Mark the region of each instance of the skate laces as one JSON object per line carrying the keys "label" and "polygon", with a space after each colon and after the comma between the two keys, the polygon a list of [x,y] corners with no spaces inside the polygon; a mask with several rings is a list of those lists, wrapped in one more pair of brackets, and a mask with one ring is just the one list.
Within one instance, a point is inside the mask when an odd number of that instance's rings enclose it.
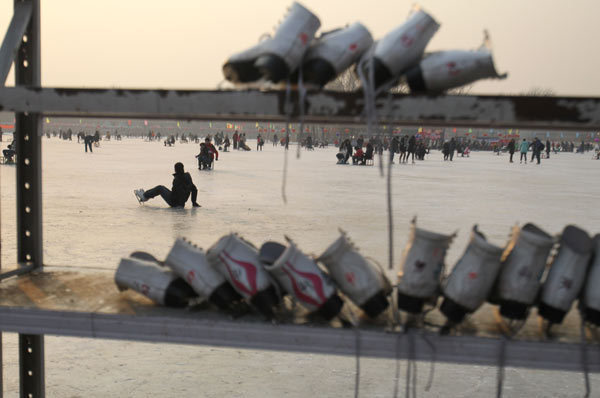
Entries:
{"label": "skate laces", "polygon": [[580,338],[581,356],[581,360],[583,372],[585,389],[585,393],[584,397],[586,398],[590,397],[591,389],[589,377],[589,370],[587,356],[587,339],[585,329],[585,322],[586,322],[584,317],[582,317],[580,327]]}
{"label": "skate laces", "polygon": [[[299,105],[299,116],[300,126],[299,131],[298,140],[299,142],[304,133],[304,124],[305,104],[306,90],[303,83],[302,60],[298,69],[298,83]],[[298,141],[297,146],[297,152],[296,156],[298,160],[300,157],[300,152],[301,146]]]}
{"label": "skate laces", "polygon": [[[373,53],[366,59],[361,61],[358,66],[357,71],[362,84],[365,104],[365,110],[367,122],[367,134],[371,137],[373,130],[373,126],[377,124],[377,118],[375,100],[377,93],[374,86],[375,83]],[[386,187],[387,195],[388,231],[388,269],[393,269],[393,216],[392,209],[391,178],[392,164],[390,160],[388,164],[388,171]],[[380,152],[380,173],[383,177],[383,156]],[[368,78],[365,76],[364,69],[368,61]]]}
{"label": "skate laces", "polygon": [[288,158],[289,137],[290,129],[289,127],[291,122],[291,106],[292,108],[291,99],[291,85],[289,77],[287,78],[286,85],[285,100],[284,107],[286,115],[286,132],[285,141],[284,160],[283,173],[282,184],[282,188],[281,193],[284,204],[287,204],[286,189],[287,178]]}

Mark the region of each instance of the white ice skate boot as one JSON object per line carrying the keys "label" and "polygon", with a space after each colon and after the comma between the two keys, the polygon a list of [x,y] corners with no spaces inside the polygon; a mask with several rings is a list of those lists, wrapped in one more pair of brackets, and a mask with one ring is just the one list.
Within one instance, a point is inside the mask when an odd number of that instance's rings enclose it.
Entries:
{"label": "white ice skate boot", "polygon": [[[418,65],[406,72],[406,79],[412,93],[425,92],[436,93],[469,84],[481,79],[491,78],[502,79],[506,78],[507,74],[498,74],[495,68],[490,48],[484,44],[476,51],[464,51],[458,50],[434,52],[425,56]],[[486,34],[485,42],[489,41]]]}
{"label": "white ice skate boot", "polygon": [[600,326],[600,244],[600,233],[593,238],[594,256],[590,266],[589,272],[584,292],[582,306],[582,312],[585,319],[597,326]]}
{"label": "white ice skate boot", "polygon": [[274,36],[243,52],[234,55],[223,65],[223,72],[226,79],[235,83],[251,82],[263,78],[274,82],[278,82],[286,77],[299,67],[303,56],[310,45],[320,25],[319,19],[307,9],[298,3],[294,2],[284,20],[278,28]]}
{"label": "white ice skate boot", "polygon": [[564,317],[571,307],[573,302],[579,295],[583,286],[592,252],[592,241],[586,232],[574,226],[566,226],[560,238],[560,246],[552,261],[548,275],[542,289],[541,298],[538,307],[538,313],[551,323],[561,323]]}
{"label": "white ice skate boot", "polygon": [[474,226],[469,244],[461,258],[452,270],[443,289],[444,300],[439,310],[451,321],[455,323],[461,322],[466,314],[476,311],[483,302],[488,298],[499,271],[501,263],[501,257],[503,249],[487,242],[484,235],[478,231],[477,226]]}
{"label": "white ice skate boot", "polygon": [[191,299],[195,298],[199,295],[185,281],[172,272],[159,267],[156,263],[142,260],[135,258],[122,258],[115,274],[115,283],[120,291],[131,289],[140,293],[146,296],[158,304],[175,307],[185,307]]}
{"label": "white ice skate boot", "polygon": [[304,81],[318,85],[322,87],[328,82],[334,79],[353,64],[358,61],[363,54],[369,49],[373,42],[370,32],[360,23],[356,22],[350,26],[330,32],[325,33],[315,40],[305,55],[302,67],[303,77]]}
{"label": "white ice skate boot", "polygon": [[314,261],[299,250],[292,241],[290,244],[274,264],[269,266],[265,265],[265,269],[279,282],[279,285],[297,301],[311,312],[317,312],[323,317],[328,320],[336,316],[343,306],[343,302],[340,297],[336,294],[335,288],[328,276],[322,271]]}
{"label": "white ice skate boot", "polygon": [[236,301],[241,300],[241,298],[221,274],[208,264],[203,250],[197,247],[184,239],[178,238],[171,249],[164,263],[188,283],[203,298],[204,298],[221,309],[227,309],[229,305]]}
{"label": "white ice skate boot", "polygon": [[423,309],[425,301],[436,300],[440,290],[440,283],[444,273],[445,266],[444,261],[447,250],[455,235],[445,235],[424,230],[416,227],[416,219],[412,219],[411,228],[411,235],[403,254],[399,276],[398,293],[398,308],[411,313],[420,313]]}
{"label": "white ice skate boot", "polygon": [[497,287],[495,294],[500,305],[500,313],[507,318],[516,319],[526,319],[528,312],[528,308],[533,305],[541,286],[541,281],[546,265],[549,254],[554,244],[554,238],[534,225],[529,223],[521,229],[515,227],[511,240],[504,252],[501,269],[496,283]]}
{"label": "white ice skate boot", "polygon": [[440,26],[429,14],[422,10],[417,10],[402,24],[374,44],[371,50],[367,51],[358,66],[364,69],[365,76],[369,76],[368,68],[370,63],[369,57],[373,56],[374,76],[374,84],[376,88],[387,82],[392,82],[408,70],[418,64],[428,43]]}
{"label": "white ice skate boot", "polygon": [[144,195],[145,193],[144,189],[140,189],[142,188],[134,190],[134,194],[140,204],[148,200]]}
{"label": "white ice skate boot", "polygon": [[347,238],[346,234],[342,232],[341,236],[332,244],[325,251],[317,260],[324,264],[328,270],[331,277],[342,292],[346,295],[370,317],[376,317],[389,306],[387,296],[391,291],[391,286],[382,271],[362,256]]}
{"label": "white ice skate boot", "polygon": [[271,283],[268,275],[258,258],[258,252],[255,248],[235,234],[230,234],[223,237],[207,250],[206,257],[211,266],[227,279],[236,291],[253,305],[260,313],[269,318],[273,317],[273,308],[279,301],[275,288]]}

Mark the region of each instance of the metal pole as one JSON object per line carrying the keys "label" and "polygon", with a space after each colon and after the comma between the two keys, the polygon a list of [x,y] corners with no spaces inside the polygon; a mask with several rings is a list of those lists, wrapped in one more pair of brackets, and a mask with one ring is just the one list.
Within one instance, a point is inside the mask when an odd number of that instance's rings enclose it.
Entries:
{"label": "metal pole", "polygon": [[[17,260],[20,265],[31,265],[41,270],[43,263],[42,248],[41,159],[41,114],[33,113],[16,113],[15,129],[17,138]],[[14,0],[15,9],[19,8],[23,2],[30,2],[32,6],[31,18],[21,42],[15,62],[15,86],[41,87],[40,14],[40,0]],[[19,334],[20,383],[20,397],[36,398],[45,396],[44,348],[44,335],[29,335]]]}

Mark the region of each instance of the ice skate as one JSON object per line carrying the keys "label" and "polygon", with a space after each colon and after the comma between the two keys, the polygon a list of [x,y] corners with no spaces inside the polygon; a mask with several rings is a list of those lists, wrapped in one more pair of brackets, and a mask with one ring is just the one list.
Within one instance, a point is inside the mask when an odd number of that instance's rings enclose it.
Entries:
{"label": "ice skate", "polygon": [[142,203],[148,200],[145,196],[144,197],[145,190],[140,188],[133,191],[136,198],[140,204],[144,204]]}

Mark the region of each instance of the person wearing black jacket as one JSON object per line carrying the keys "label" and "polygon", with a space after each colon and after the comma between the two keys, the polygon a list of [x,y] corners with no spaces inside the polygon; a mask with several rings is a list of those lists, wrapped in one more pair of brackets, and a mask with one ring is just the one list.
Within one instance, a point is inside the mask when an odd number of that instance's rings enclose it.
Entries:
{"label": "person wearing black jacket", "polygon": [[184,207],[191,193],[191,198],[193,207],[201,207],[197,202],[197,195],[198,191],[196,187],[193,183],[192,179],[189,173],[184,171],[183,163],[179,162],[174,165],[175,173],[172,175],[174,176],[172,190],[170,190],[163,185],[159,185],[147,191],[142,189],[134,190],[134,193],[140,203],[148,200],[160,195],[170,207]]}
{"label": "person wearing black jacket", "polygon": [[454,137],[452,137],[449,143],[449,160],[452,161],[453,159],[454,153],[456,149],[456,141]]}
{"label": "person wearing black jacket", "polygon": [[544,148],[544,144],[536,137],[531,145],[532,149],[532,155],[531,162],[533,162],[534,158],[537,159],[537,164],[540,164],[541,152],[542,152]]}
{"label": "person wearing black jacket", "polygon": [[399,151],[399,147],[400,143],[398,137],[394,136],[391,141],[390,150],[390,163],[394,164],[394,155]]}
{"label": "person wearing black jacket", "polygon": [[512,163],[513,161],[513,157],[515,150],[515,140],[513,139],[511,139],[507,145],[507,149],[508,149],[510,155],[510,159],[509,162]]}
{"label": "person wearing black jacket", "polygon": [[366,143],[366,149],[364,158],[365,162],[368,160],[373,159],[374,149],[373,143],[372,145],[370,141]]}
{"label": "person wearing black jacket", "polygon": [[416,139],[415,135],[411,135],[411,136],[408,141],[407,153],[406,158],[406,162],[408,162],[409,155],[411,157],[413,165],[415,162],[415,154],[417,145],[416,144]]}

